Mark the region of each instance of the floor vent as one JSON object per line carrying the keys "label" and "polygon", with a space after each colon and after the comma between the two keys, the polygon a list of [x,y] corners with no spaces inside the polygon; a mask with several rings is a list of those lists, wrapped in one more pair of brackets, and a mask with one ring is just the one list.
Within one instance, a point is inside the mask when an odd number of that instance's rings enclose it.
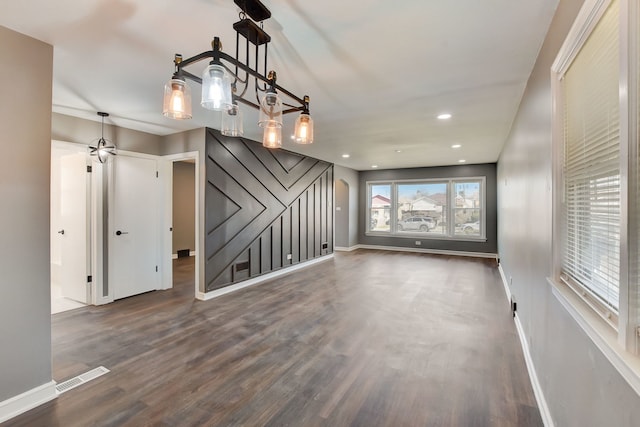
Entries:
{"label": "floor vent", "polygon": [[58,394],[61,394],[72,389],[103,375],[111,371],[101,365],[100,367],[96,368],[85,373],[75,377],[56,385],[56,390]]}

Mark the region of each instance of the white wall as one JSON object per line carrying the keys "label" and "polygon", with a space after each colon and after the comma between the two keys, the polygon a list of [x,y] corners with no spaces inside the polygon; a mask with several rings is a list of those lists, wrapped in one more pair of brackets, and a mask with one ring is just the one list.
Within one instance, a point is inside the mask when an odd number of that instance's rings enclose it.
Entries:
{"label": "white wall", "polygon": [[51,355],[49,202],[53,47],[0,26],[0,81],[4,82],[0,107],[0,147],[2,154],[0,161],[0,222],[3,227],[0,249],[0,402],[51,382],[52,375]]}
{"label": "white wall", "polygon": [[498,242],[500,259],[507,278],[513,278],[511,291],[517,302],[517,311],[523,327],[542,389],[556,426],[637,426],[640,421],[640,398],[613,367],[552,294],[546,279],[551,274],[552,212],[552,197],[551,93],[550,68],[584,0],[561,0],[555,16],[530,78],[509,138],[498,162]]}

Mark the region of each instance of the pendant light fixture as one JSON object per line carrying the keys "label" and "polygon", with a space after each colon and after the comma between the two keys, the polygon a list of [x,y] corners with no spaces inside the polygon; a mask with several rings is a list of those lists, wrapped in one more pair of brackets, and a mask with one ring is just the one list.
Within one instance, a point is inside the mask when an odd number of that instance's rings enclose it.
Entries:
{"label": "pendant light fixture", "polygon": [[310,116],[309,111],[309,97],[305,95],[304,100],[305,104],[302,112],[298,118],[296,119],[294,131],[294,139],[296,143],[303,144],[311,144],[313,141],[313,120]]}
{"label": "pendant light fixture", "polygon": [[[309,96],[301,98],[277,84],[275,71],[267,71],[267,47],[272,38],[262,29],[262,22],[271,17],[271,12],[258,0],[233,0],[241,9],[239,21],[232,25],[236,33],[236,50],[235,57],[223,52],[219,37],[214,37],[211,45],[213,49],[183,60],[181,54],[176,54],[174,58],[175,71],[172,78],[165,86],[163,108],[163,116],[175,119],[191,119],[191,95],[186,79],[202,84],[201,99],[201,106],[206,109],[222,112],[221,133],[228,136],[243,136],[242,113],[237,104],[241,103],[260,110],[258,125],[264,129],[263,138],[263,146],[271,148],[281,147],[282,140],[283,115],[294,112],[302,113],[295,123],[294,141],[301,144],[309,144],[313,142],[313,121],[309,114]],[[209,58],[209,64],[205,69],[201,78],[189,72],[184,68]],[[255,93],[255,102],[248,98],[251,92]],[[261,49],[265,59],[259,60]],[[285,96],[286,102],[281,99],[281,95]],[[263,65],[264,71],[258,70]],[[254,90],[248,90],[251,85]],[[245,43],[240,42],[243,37]]]}
{"label": "pendant light fixture", "polygon": [[109,114],[105,112],[96,112],[102,118],[101,131],[101,135],[96,146],[89,146],[89,154],[97,158],[100,163],[106,163],[111,156],[115,156],[117,154],[115,145],[109,141],[105,140],[104,135],[104,118],[109,116]]}

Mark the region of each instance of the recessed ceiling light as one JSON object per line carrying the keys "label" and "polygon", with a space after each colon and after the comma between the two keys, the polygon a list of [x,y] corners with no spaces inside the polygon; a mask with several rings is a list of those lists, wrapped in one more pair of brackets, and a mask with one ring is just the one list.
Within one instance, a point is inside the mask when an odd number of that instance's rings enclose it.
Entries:
{"label": "recessed ceiling light", "polygon": [[437,118],[441,120],[446,120],[451,118],[453,116],[449,113],[444,113],[437,116]]}
{"label": "recessed ceiling light", "polygon": [[351,156],[348,154],[342,154],[342,157],[344,158],[348,158]]}
{"label": "recessed ceiling light", "polygon": [[457,162],[461,163],[465,163],[467,161],[465,159],[461,159]]}
{"label": "recessed ceiling light", "polygon": [[372,165],[371,168],[378,168],[378,165]]}
{"label": "recessed ceiling light", "polygon": [[456,149],[461,148],[461,144],[455,144],[451,146],[451,148]]}
{"label": "recessed ceiling light", "polygon": [[395,151],[396,153],[400,153],[403,151],[399,149],[396,149]]}

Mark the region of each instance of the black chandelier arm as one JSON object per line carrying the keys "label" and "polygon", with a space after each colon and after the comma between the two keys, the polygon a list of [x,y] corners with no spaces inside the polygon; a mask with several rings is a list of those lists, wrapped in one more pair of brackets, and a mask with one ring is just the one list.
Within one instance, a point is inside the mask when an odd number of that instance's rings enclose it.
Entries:
{"label": "black chandelier arm", "polygon": [[[177,66],[178,70],[178,74],[197,82],[201,84],[202,79],[184,70],[185,67],[208,58],[212,58],[214,60],[224,60],[236,66],[247,73],[265,83],[271,85],[273,82],[266,77],[244,64],[235,59],[233,56],[219,50],[207,51],[183,60]],[[272,85],[276,90],[284,94],[288,97],[297,102],[303,107],[305,104],[304,100],[276,83]]]}

